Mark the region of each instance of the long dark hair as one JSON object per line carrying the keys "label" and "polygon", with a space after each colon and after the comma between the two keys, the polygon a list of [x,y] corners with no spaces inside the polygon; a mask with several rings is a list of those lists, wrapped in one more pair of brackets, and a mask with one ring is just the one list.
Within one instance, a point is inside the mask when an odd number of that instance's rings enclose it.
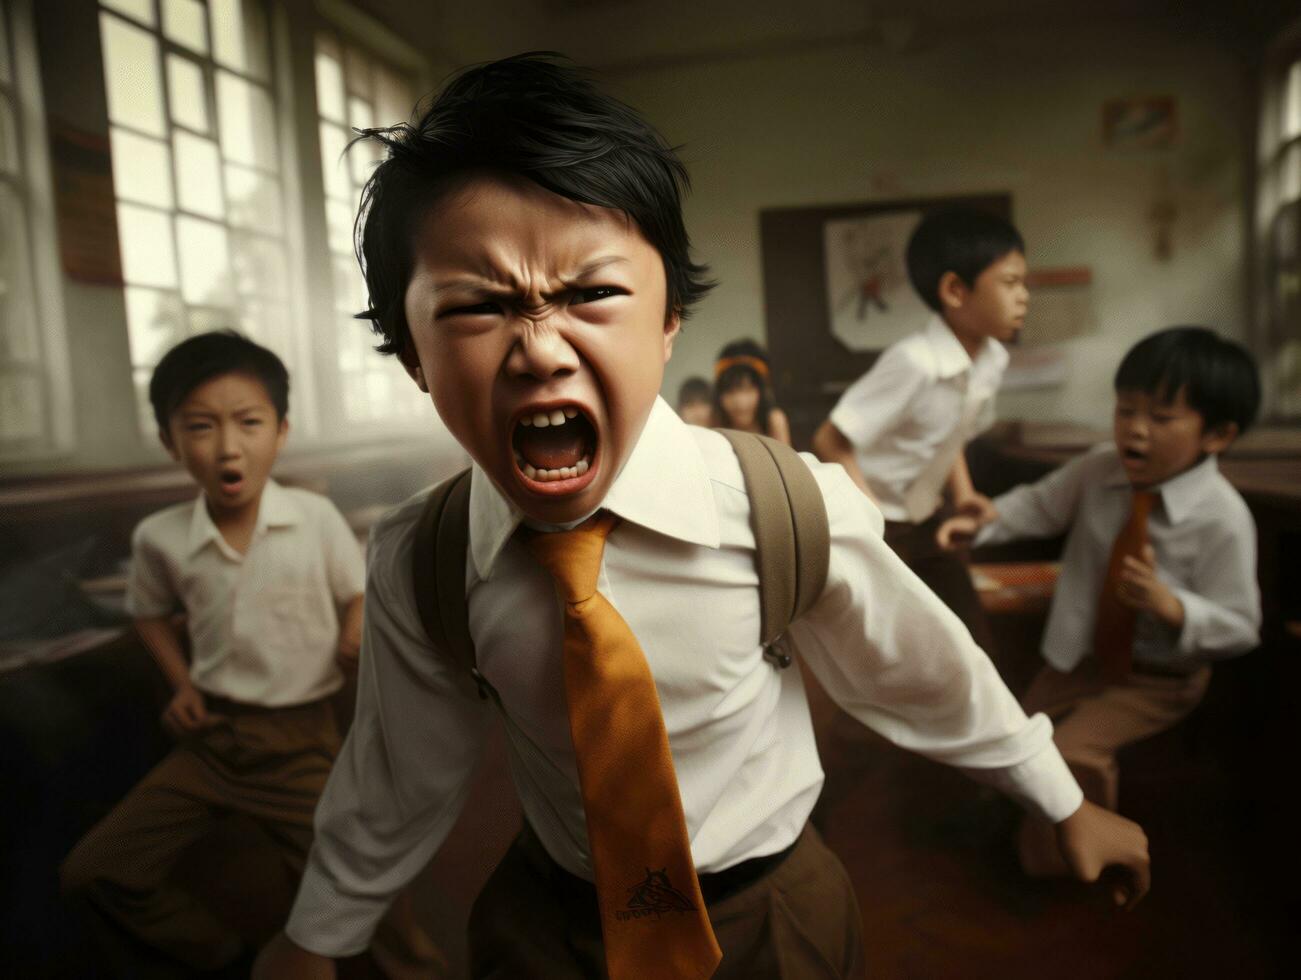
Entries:
{"label": "long dark hair", "polygon": [[769,379],[770,369],[767,355],[762,346],[752,340],[744,339],[728,343],[720,352],[715,363],[714,411],[719,424],[729,428],[732,424],[722,405],[722,395],[748,380],[759,389],[759,400],[756,412],[756,423],[762,433],[768,434],[770,415],[776,406]]}

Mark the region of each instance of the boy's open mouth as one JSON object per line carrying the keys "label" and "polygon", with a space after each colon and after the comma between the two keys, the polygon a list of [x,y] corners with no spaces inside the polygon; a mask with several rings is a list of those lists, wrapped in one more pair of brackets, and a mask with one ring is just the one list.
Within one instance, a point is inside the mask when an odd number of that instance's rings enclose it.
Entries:
{"label": "boy's open mouth", "polygon": [[1131,447],[1121,449],[1121,456],[1123,464],[1132,467],[1140,466],[1146,463],[1148,457],[1146,453]]}
{"label": "boy's open mouth", "polygon": [[518,418],[512,430],[512,448],[517,469],[533,489],[548,493],[571,493],[589,483],[596,454],[596,429],[576,404],[527,411]]}
{"label": "boy's open mouth", "polygon": [[222,491],[232,496],[237,494],[242,489],[244,480],[243,475],[240,471],[231,469],[224,469],[219,472],[219,480]]}

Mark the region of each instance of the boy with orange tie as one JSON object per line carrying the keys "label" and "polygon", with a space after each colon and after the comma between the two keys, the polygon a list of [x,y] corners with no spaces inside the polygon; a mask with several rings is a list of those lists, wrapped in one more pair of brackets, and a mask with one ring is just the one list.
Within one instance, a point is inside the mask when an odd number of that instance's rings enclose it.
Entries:
{"label": "boy with orange tie", "polygon": [[[287,930],[261,954],[257,978],[332,977],[333,959],[363,947],[390,897],[424,865],[456,820],[490,718],[502,716],[526,825],[477,899],[469,927],[474,977],[737,978],[820,975],[855,978],[863,973],[860,913],[844,870],[806,821],[823,782],[799,670],[776,670],[762,649],[755,529],[737,457],[722,433],[684,424],[657,393],[683,317],[707,289],[704,267],[692,261],[680,205],[686,174],[672,149],[638,114],[602,93],[581,73],[546,56],[524,55],[468,70],[452,81],[414,125],[378,133],[390,150],[368,187],[362,241],[374,325],[473,460],[467,487],[463,589],[436,597],[448,620],[460,608],[475,657],[471,674],[425,630],[413,563],[428,494],[403,505],[375,527],[368,556],[367,611],[357,716],[317,815],[317,841]],[[1131,900],[1147,889],[1146,839],[1135,825],[1084,802],[1054,747],[1045,718],[1027,719],[964,629],[881,541],[879,513],[838,468],[806,461],[831,534],[825,588],[789,632],[801,656],[845,710],[899,744],[961,767],[1056,824],[1066,858],[1085,879],[1116,862],[1131,871]]]}
{"label": "boy with orange tie", "polygon": [[[994,500],[988,521],[960,515],[942,525],[938,542],[948,548],[956,538],[975,534],[976,545],[1069,533],[1042,649],[1046,662],[1022,700],[1026,712],[1043,711],[1056,721],[1055,741],[1089,799],[1112,811],[1118,805],[1118,749],[1171,727],[1197,707],[1207,688],[1213,660],[1242,654],[1257,645],[1261,617],[1254,521],[1242,498],[1219,472],[1215,458],[1252,424],[1261,398],[1254,360],[1241,346],[1200,327],[1178,327],[1155,333],[1132,347],[1120,364],[1115,379],[1114,441],[1080,457],[1035,484],[1018,488]],[[1028,872],[1063,872],[1042,824],[1028,819],[1023,825],[1020,856]]]}

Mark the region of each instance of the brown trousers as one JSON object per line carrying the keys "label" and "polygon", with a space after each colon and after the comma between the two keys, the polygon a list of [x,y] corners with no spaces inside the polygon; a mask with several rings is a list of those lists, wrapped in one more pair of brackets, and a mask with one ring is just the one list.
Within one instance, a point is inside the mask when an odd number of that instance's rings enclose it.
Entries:
{"label": "brown trousers", "polygon": [[[185,739],[76,845],[60,869],[64,895],[89,903],[93,910],[147,945],[160,950],[194,971],[222,968],[240,953],[241,939],[210,912],[194,894],[168,879],[172,868],[185,850],[209,833],[224,814],[239,813],[252,818],[275,843],[294,884],[301,875],[312,840],[314,811],[341,743],[332,706],[325,701],[287,708],[268,709],[241,706],[209,697],[209,709],[218,719],[213,726]],[[374,955],[390,976],[432,976],[437,951],[408,918],[408,904],[402,899],[376,936]]]}
{"label": "brown trousers", "polygon": [[886,521],[884,535],[885,541],[918,576],[966,626],[977,644],[988,654],[994,655],[993,638],[987,616],[972,581],[968,563],[963,554],[943,551],[935,540],[940,525],[952,512],[943,507],[921,524]]}
{"label": "brown trousers", "polygon": [[[865,976],[861,915],[846,871],[812,827],[808,826],[783,862],[740,889],[708,904],[709,917],[724,956],[715,980],[843,980]],[[510,847],[476,901],[470,917],[469,938],[472,977],[496,980],[563,980],[607,977],[594,887],[558,868],[527,826]]]}
{"label": "brown trousers", "polygon": [[1210,682],[1211,668],[1207,664],[1186,675],[1146,673],[1141,666],[1122,683],[1107,683],[1102,679],[1096,658],[1089,657],[1071,673],[1063,673],[1047,665],[1038,672],[1022,700],[1027,715],[1042,711],[1055,722],[1054,740],[1089,800],[1112,811],[1117,810],[1119,777],[1116,754],[1123,747],[1173,727],[1200,703]]}

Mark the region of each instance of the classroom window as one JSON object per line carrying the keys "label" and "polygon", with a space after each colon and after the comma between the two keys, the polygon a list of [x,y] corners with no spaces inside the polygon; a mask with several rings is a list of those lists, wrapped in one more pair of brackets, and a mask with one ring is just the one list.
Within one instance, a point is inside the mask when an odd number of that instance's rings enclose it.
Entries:
{"label": "classroom window", "polygon": [[373,352],[376,339],[365,322],[353,317],[368,305],[365,285],[354,254],[353,227],[362,188],[380,157],[375,145],[366,142],[349,145],[357,130],[406,122],[414,104],[414,80],[331,28],[322,27],[315,38],[315,68],[318,122],[328,248],[331,265],[334,346],[343,421],[351,425],[427,417],[428,405],[394,358],[383,358]]}
{"label": "classroom window", "polygon": [[267,7],[261,0],[100,0],[100,24],[131,362],[141,430],[153,431],[146,390],[151,371],[166,350],[189,335],[222,327],[234,328],[276,351],[295,370],[293,335],[296,319],[288,294],[289,251],[281,206],[284,192]]}
{"label": "classroom window", "polygon": [[59,388],[62,343],[61,305],[39,285],[44,264],[47,280],[54,267],[52,229],[44,229],[35,218],[43,202],[48,213],[48,162],[44,155],[34,43],[29,18],[30,6],[22,0],[1,0],[0,5],[0,228],[5,229],[0,236],[0,457],[18,457],[69,447],[71,418],[67,392]]}
{"label": "classroom window", "polygon": [[1272,393],[1272,414],[1281,419],[1301,420],[1301,45],[1295,44],[1272,59],[1267,71],[1260,130],[1257,218],[1261,275],[1258,307],[1263,328],[1264,368],[1268,390]]}

